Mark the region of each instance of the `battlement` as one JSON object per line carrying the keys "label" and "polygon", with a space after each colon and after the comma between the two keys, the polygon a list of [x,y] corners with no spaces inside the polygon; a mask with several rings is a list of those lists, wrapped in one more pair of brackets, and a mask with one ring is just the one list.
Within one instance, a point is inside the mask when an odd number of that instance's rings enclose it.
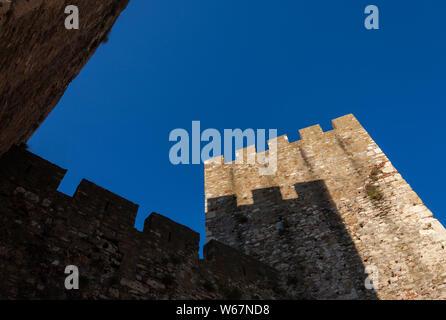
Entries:
{"label": "battlement", "polygon": [[[246,159],[256,159],[267,157],[272,152],[280,152],[281,149],[289,147],[291,145],[299,145],[309,143],[315,140],[321,141],[324,139],[331,139],[336,134],[344,134],[354,130],[361,129],[365,131],[353,114],[349,114],[332,120],[332,125],[333,129],[325,132],[322,129],[319,124],[298,130],[301,139],[290,143],[288,136],[285,134],[269,140],[267,142],[269,149],[263,152],[258,153],[254,144],[241,149],[236,150],[236,160],[229,162],[225,162],[225,159],[223,155],[208,159],[205,163],[205,166],[213,166],[223,164],[228,165],[251,164],[259,164],[257,163],[251,163]],[[248,156],[256,154],[251,158]]]}
{"label": "battlement", "polygon": [[[80,211],[85,219],[100,219],[102,224],[106,224],[116,230],[133,227],[138,210],[138,205],[85,179],[81,181],[72,198],[56,191],[67,171],[52,163],[32,153],[21,147],[15,146],[0,159],[0,177],[9,181],[9,189],[15,190],[18,186],[22,192],[29,192],[37,194],[54,194],[53,200],[58,206],[75,207],[74,211]],[[198,233],[159,214],[153,213],[145,219],[143,233],[147,235],[153,235],[167,247],[177,249],[191,248],[198,252],[199,237]]]}
{"label": "battlement", "polygon": [[76,190],[73,198],[74,202],[86,211],[90,215],[95,215],[101,219],[115,219],[116,223],[133,226],[138,210],[138,205],[131,202],[87,180],[83,179]]}
{"label": "battlement", "polygon": [[199,248],[199,243],[200,235],[193,230],[157,213],[153,213],[147,217],[144,224],[144,228],[143,232],[147,234],[156,233],[161,241],[163,242],[166,247],[174,248],[185,252],[189,251],[190,252],[197,253]]}
{"label": "battlement", "polygon": [[[206,241],[218,240],[272,266],[290,277],[298,276],[297,282],[304,286],[311,297],[324,299],[345,298],[367,298],[403,299],[417,297],[446,298],[446,291],[442,285],[432,288],[432,282],[446,284],[446,275],[444,267],[446,260],[446,229],[439,223],[393,166],[390,161],[352,114],[332,120],[333,129],[325,132],[318,124],[299,130],[300,140],[290,143],[286,134],[268,141],[269,149],[259,154],[254,145],[237,151],[235,161],[224,163],[224,156],[211,160],[205,164],[205,187]],[[365,270],[369,265],[377,270],[384,284],[373,292],[364,290]],[[264,172],[265,163],[258,159],[268,159],[275,162],[275,170]]]}
{"label": "battlement", "polygon": [[[22,187],[37,194],[40,193],[55,193],[65,175],[67,170],[60,167],[18,146],[15,146],[0,159],[0,176],[5,177],[14,185]],[[83,179],[79,185],[73,197],[65,196],[60,196],[63,200],[73,202],[82,211],[90,216],[95,216],[101,219],[108,219],[115,220],[117,224],[124,224],[129,226],[133,226],[138,209],[137,205],[93,183],[87,180]]]}
{"label": "battlement", "polygon": [[[325,132],[317,125],[298,130],[302,139],[290,143],[287,136],[283,135],[268,141],[269,149],[258,154],[254,145],[236,151],[236,160],[224,164],[224,155],[205,162],[205,179],[206,199],[218,198],[234,194],[237,198],[237,203],[241,205],[253,203],[252,196],[248,190],[262,189],[274,186],[280,187],[283,199],[291,199],[297,196],[292,187],[295,183],[313,180],[343,179],[362,170],[364,174],[360,177],[361,181],[376,163],[382,153],[380,149],[352,114],[332,120],[333,129]],[[269,164],[271,168],[268,171],[264,170]],[[372,153],[377,156],[373,157],[367,155]],[[209,202],[206,200],[206,212]],[[333,172],[337,172],[334,178]],[[346,167],[345,161],[349,162]]]}
{"label": "battlement", "polygon": [[[21,148],[11,146],[24,144],[55,107],[67,87],[103,41],[129,0],[77,0],[73,3],[59,0],[0,0],[0,41],[3,45],[0,56],[0,299],[221,299],[225,298],[268,299],[285,298],[279,285],[268,279],[275,274],[262,272],[269,268],[260,262],[251,261],[234,250],[215,245],[213,259],[200,260],[198,253],[199,234],[158,214],[152,214],[146,220],[143,233],[133,227],[138,208],[135,204],[86,180],[82,180],[73,197],[56,191],[65,174],[65,170]],[[80,28],[75,32],[64,27],[65,9],[69,5],[76,5],[81,13]],[[65,268],[68,264],[79,267],[80,290],[65,290]],[[242,261],[248,277],[242,277],[231,270],[221,269],[217,263],[231,265],[224,257]]]}
{"label": "battlement", "polygon": [[48,291],[38,292],[37,286],[29,285],[29,291],[24,293],[25,297],[51,298],[55,299],[67,297],[68,292],[63,287],[63,272],[66,265],[76,264],[85,279],[79,294],[84,298],[108,298],[141,299],[175,297],[224,297],[230,289],[227,284],[242,289],[246,297],[261,296],[266,298],[279,297],[282,293],[273,290],[277,285],[277,274],[271,268],[224,245],[214,242],[205,248],[207,255],[204,260],[199,260],[199,234],[191,229],[154,212],[146,218],[142,233],[133,227],[138,209],[137,205],[85,179],[79,185],[73,197],[58,192],[57,187],[67,171],[19,147],[14,147],[0,158],[0,200],[2,204],[0,218],[0,274],[11,274],[11,279],[0,291],[0,298],[17,297],[15,280],[17,275],[11,271],[18,262],[21,270],[37,265],[42,266],[39,272],[33,271],[33,275],[47,282],[41,286],[48,287]]}
{"label": "battlement", "polygon": [[[2,46],[0,59],[0,299],[220,299],[224,298],[271,299],[302,297],[321,299],[446,299],[446,230],[423,203],[352,114],[332,120],[334,129],[324,132],[318,124],[299,130],[300,140],[291,143],[285,134],[269,141],[268,150],[258,153],[253,145],[236,152],[236,159],[228,164],[222,155],[205,162],[206,235],[208,242],[204,249],[205,259],[198,259],[199,234],[155,212],[146,219],[143,233],[132,227],[139,206],[86,180],[81,182],[72,198],[56,191],[65,174],[65,170],[21,148],[11,146],[25,142],[51,112],[68,86],[101,43],[129,0],[75,0],[82,15],[80,31],[72,32],[64,27],[66,0],[0,0],[0,42]],[[78,266],[80,273],[80,290],[65,290],[65,268],[68,264]],[[371,291],[363,285],[368,272],[379,277]],[[269,159],[277,160],[273,170],[263,171]]]}

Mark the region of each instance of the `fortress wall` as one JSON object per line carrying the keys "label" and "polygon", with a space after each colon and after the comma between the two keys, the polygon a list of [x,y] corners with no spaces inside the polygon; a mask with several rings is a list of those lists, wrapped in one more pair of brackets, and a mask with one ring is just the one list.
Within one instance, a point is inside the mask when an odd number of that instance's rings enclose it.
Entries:
{"label": "fortress wall", "polygon": [[[128,3],[128,0],[78,0],[74,1],[62,0],[0,0],[0,43],[2,44],[0,58],[0,156],[8,150],[12,145],[26,142],[53,109],[60,99],[70,83],[78,74],[82,68],[96,50]],[[67,16],[64,11],[67,5],[75,5],[79,7],[80,23],[79,30],[66,30],[64,21]]]}
{"label": "fortress wall", "polygon": [[[446,298],[445,242],[446,232],[442,225],[438,222],[352,114],[333,120],[333,130],[324,133],[318,124],[299,131],[302,140],[290,143],[285,136],[279,137],[277,152],[278,165],[275,174],[264,176],[259,175],[258,168],[262,165],[229,163],[220,166],[209,160],[205,167],[206,219],[207,240],[215,239],[234,247],[288,274],[290,284],[296,285],[296,293],[302,288],[313,298],[364,298],[401,299]],[[378,275],[374,290],[365,290],[366,266],[369,273]]]}
{"label": "fortress wall", "polygon": [[[217,242],[206,244],[204,259],[198,259],[199,234],[159,214],[153,213],[146,219],[142,233],[133,227],[138,206],[86,180],[81,182],[72,198],[55,190],[67,171],[19,147],[13,147],[0,160],[0,299],[181,299],[252,298],[273,299],[287,297],[277,271],[231,248]],[[75,265],[80,269],[80,290],[65,290],[64,283],[67,276],[64,272],[67,265]]]}

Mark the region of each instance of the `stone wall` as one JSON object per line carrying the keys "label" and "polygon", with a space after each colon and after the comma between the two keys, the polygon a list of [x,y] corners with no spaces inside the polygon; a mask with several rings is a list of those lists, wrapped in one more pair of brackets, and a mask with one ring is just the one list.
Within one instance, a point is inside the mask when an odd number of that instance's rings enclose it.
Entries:
{"label": "stone wall", "polygon": [[[226,297],[263,298],[328,298],[401,299],[446,298],[446,282],[445,257],[446,231],[397,171],[372,139],[352,115],[334,119],[334,130],[323,133],[319,125],[300,130],[301,140],[291,143],[283,136],[277,138],[278,171],[271,175],[260,175],[257,165],[229,163],[222,165],[207,163],[205,169],[207,243],[203,260],[198,259],[198,233],[154,213],[147,219],[143,233],[132,228],[138,207],[84,179],[72,199],[56,190],[65,173],[62,169],[20,148],[10,146],[26,142],[55,106],[70,83],[106,37],[129,0],[0,0],[0,157],[0,252],[0,298],[222,298]],[[64,269],[69,264],[80,266],[81,290],[67,291],[64,287]],[[81,14],[80,30],[66,30],[64,26],[66,5],[78,5]],[[377,277],[374,290],[365,290],[366,269]],[[238,152],[239,156],[258,155],[253,147]]]}
{"label": "stone wall", "polygon": [[[210,299],[240,298],[253,299],[274,299],[288,297],[277,271],[217,241],[210,241],[204,249],[204,259],[198,258],[199,234],[154,212],[146,220],[142,233],[133,228],[138,206],[86,180],[81,182],[72,198],[56,190],[66,171],[19,147],[14,147],[0,159],[0,299]],[[66,290],[64,284],[67,276],[64,272],[67,265],[75,265],[80,269],[80,290]]]}
{"label": "stone wall", "polygon": [[[69,84],[77,75],[104,39],[129,0],[0,0],[0,133],[0,157],[12,145],[26,142],[33,133],[53,109],[60,99]],[[64,12],[66,5],[75,5],[79,7],[80,21],[79,30],[66,30],[64,21],[67,16]]]}
{"label": "stone wall", "polygon": [[[301,140],[291,143],[286,136],[276,138],[277,154],[272,147],[263,154],[257,154],[253,145],[236,153],[245,160],[242,164],[224,162],[224,157],[211,159],[205,166],[206,222],[207,240],[215,239],[234,247],[270,265],[287,275],[290,288],[296,293],[306,293],[310,298],[329,299],[355,298],[370,299],[446,299],[446,231],[427,208],[352,114],[333,120],[333,130],[324,133],[318,125],[299,130]],[[246,163],[247,155],[252,154],[258,158],[269,154],[277,156],[277,171],[271,175],[259,175],[260,165]],[[375,277],[375,290],[365,289],[364,281],[369,274]]]}

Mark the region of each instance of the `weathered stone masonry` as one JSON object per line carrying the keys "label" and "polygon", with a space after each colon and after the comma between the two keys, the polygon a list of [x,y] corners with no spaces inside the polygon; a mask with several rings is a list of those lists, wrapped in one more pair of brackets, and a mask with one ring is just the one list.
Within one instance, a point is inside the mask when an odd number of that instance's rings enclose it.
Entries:
{"label": "weathered stone masonry", "polygon": [[[446,299],[446,231],[427,208],[352,114],[333,120],[334,130],[323,132],[319,125],[300,130],[301,140],[291,143],[283,136],[277,138],[277,149],[278,169],[274,175],[259,175],[257,164],[224,163],[224,157],[212,159],[205,167],[206,221],[207,240],[215,239],[239,249],[288,275],[288,283],[295,293],[304,291],[312,298]],[[379,277],[376,291],[366,290],[364,284],[366,266],[371,275],[375,267]],[[239,156],[247,157],[248,153],[257,153],[252,145],[238,152]]]}
{"label": "weathered stone masonry", "polygon": [[[133,228],[137,210],[136,205],[83,179],[72,198],[56,190],[66,171],[18,147],[14,147],[0,159],[0,299],[62,299],[66,298],[83,299],[210,299],[221,298],[273,299],[289,297],[281,287],[279,276],[275,270],[215,240],[205,246],[203,260],[198,257],[199,234],[158,214],[152,213],[146,220],[142,233]],[[80,272],[80,290],[66,290],[64,286],[65,277],[64,270],[67,265],[77,265]]]}
{"label": "weathered stone masonry", "polygon": [[[146,221],[143,233],[132,228],[138,206],[85,180],[79,186],[74,196],[69,197],[56,190],[66,171],[20,148],[11,146],[26,142],[55,106],[68,86],[105,38],[129,0],[0,0],[0,299],[34,298],[147,299],[277,298],[446,299],[445,245],[446,232],[354,117],[350,115],[333,120],[334,130],[324,133],[318,125],[300,130],[301,140],[292,143],[284,136],[277,138],[278,170],[274,175],[260,176],[257,165],[244,164],[206,164],[205,169],[207,243],[202,261],[198,257],[198,234],[158,214],[152,214]],[[70,291],[64,289],[65,265],[76,264],[80,269],[80,290]],[[77,4],[81,13],[80,30],[66,30],[64,26],[64,7]],[[365,267],[379,275],[375,290],[365,290]],[[245,157],[248,152],[257,155],[253,147],[238,152]]]}
{"label": "weathered stone masonry", "polygon": [[[129,0],[0,0],[0,155],[7,151],[11,145],[26,142],[57,104],[70,83],[78,74],[99,46],[116,21],[122,11],[128,4]],[[79,7],[80,21],[79,30],[66,30],[64,21],[67,16],[64,11],[67,5],[75,5]]]}
{"label": "weathered stone masonry", "polygon": [[[199,234],[158,214],[153,214],[147,219],[143,233],[133,228],[137,206],[85,180],[79,186],[73,198],[58,192],[57,188],[66,171],[22,149],[11,146],[24,144],[53,109],[68,86],[105,38],[129,0],[0,0],[0,263],[0,299],[35,298],[45,299],[82,298],[120,299],[217,298],[286,298],[276,271],[216,241],[208,244],[204,249],[204,259],[198,259]],[[64,289],[65,265],[78,265],[81,274],[80,291],[69,291]],[[64,10],[67,5],[77,5],[80,16],[80,30],[66,30],[64,22],[66,15]]]}

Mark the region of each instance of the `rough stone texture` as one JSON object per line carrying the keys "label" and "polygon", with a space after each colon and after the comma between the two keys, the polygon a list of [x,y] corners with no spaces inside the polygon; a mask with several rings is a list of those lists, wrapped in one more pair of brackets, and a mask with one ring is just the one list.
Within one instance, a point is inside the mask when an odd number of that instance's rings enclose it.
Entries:
{"label": "rough stone texture", "polygon": [[[81,299],[236,299],[275,299],[288,297],[276,270],[257,261],[217,241],[210,241],[204,249],[204,259],[199,259],[199,234],[158,214],[152,213],[145,222],[144,229],[142,233],[133,228],[137,210],[136,205],[83,179],[72,198],[56,190],[66,171],[18,147],[13,147],[0,160],[0,299],[62,299],[66,298]],[[78,266],[80,274],[80,290],[66,290],[64,284],[66,275],[64,271],[67,265]]]}
{"label": "rough stone texture", "polygon": [[[300,130],[301,140],[290,144],[285,136],[277,138],[278,171],[271,175],[259,175],[259,166],[246,164],[205,164],[207,244],[203,261],[198,258],[198,233],[154,213],[147,219],[143,233],[133,229],[137,206],[85,180],[80,185],[73,198],[55,191],[66,171],[13,145],[26,142],[58,102],[67,87],[101,43],[129,0],[0,0],[0,157],[0,236],[0,298],[49,298],[146,299],[281,298],[442,299],[446,298],[445,244],[446,232],[354,117],[350,115],[334,120],[334,130],[324,133],[318,125]],[[80,290],[64,290],[65,266],[73,264],[80,268]],[[64,7],[77,4],[80,11],[80,30],[66,30]],[[379,277],[373,290],[365,290],[366,267]],[[253,147],[238,152],[239,157],[257,153]]]}
{"label": "rough stone texture", "polygon": [[[327,299],[446,299],[446,231],[427,208],[352,114],[333,120],[334,130],[323,132],[319,125],[300,130],[301,140],[289,144],[286,136],[276,137],[278,169],[273,175],[259,175],[260,165],[246,163],[247,154],[255,153],[255,149],[250,147],[238,152],[239,157],[244,156],[244,164],[224,163],[223,157],[211,159],[205,166],[206,222],[207,240],[215,239],[239,249],[277,269],[287,275],[289,288],[292,293],[306,293],[310,298]],[[366,266],[369,274],[380,277],[374,282],[375,290],[365,290]]]}
{"label": "rough stone texture", "polygon": [[[208,299],[223,298],[272,299],[288,297],[277,271],[217,241],[209,242],[204,249],[204,259],[199,259],[198,252],[199,234],[154,212],[146,221],[143,232],[138,232],[133,226],[137,210],[136,205],[85,180],[81,182],[73,198],[58,192],[57,188],[66,171],[14,145],[23,145],[53,109],[68,86],[105,38],[123,9],[128,5],[129,0],[0,0],[0,166],[0,299],[38,298],[43,299],[83,298],[94,299]],[[64,286],[65,277],[64,270],[67,265],[77,265],[80,272],[80,290],[66,290]],[[80,30],[67,30],[64,23],[66,16],[64,10],[67,5],[75,5],[79,8]]]}
{"label": "rough stone texture", "polygon": [[[32,134],[49,114],[58,102],[71,81],[75,78],[105,37],[128,2],[127,0],[0,0],[0,147],[0,156],[9,149],[11,145],[26,142]],[[79,7],[80,21],[80,30],[66,30],[64,22],[67,16],[64,12],[66,5],[75,5]]]}

